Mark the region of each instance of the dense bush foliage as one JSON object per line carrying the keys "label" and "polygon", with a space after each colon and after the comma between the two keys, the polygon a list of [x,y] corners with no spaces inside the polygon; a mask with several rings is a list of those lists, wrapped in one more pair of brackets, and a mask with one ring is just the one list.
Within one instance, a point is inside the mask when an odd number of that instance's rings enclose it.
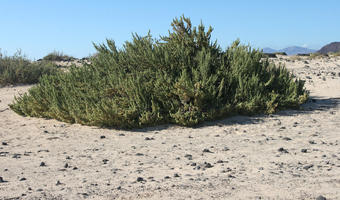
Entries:
{"label": "dense bush foliage", "polygon": [[71,61],[75,60],[75,58],[64,54],[62,52],[54,51],[51,53],[50,53],[44,57],[43,58],[42,60],[51,61]]}
{"label": "dense bush foliage", "polygon": [[12,84],[30,84],[37,83],[40,77],[44,74],[52,74],[56,72],[56,66],[50,62],[32,62],[23,56],[19,52],[12,56],[5,56],[0,53],[0,86]]}
{"label": "dense bush foliage", "polygon": [[123,128],[141,127],[165,123],[172,123],[188,126],[192,126],[207,120],[211,120],[236,114],[272,113],[282,108],[296,108],[307,99],[307,93],[304,89],[304,82],[293,78],[291,74],[282,66],[276,67],[266,59],[260,59],[264,56],[260,51],[241,45],[237,40],[224,52],[216,42],[211,42],[211,27],[206,31],[202,24],[197,27],[192,27],[190,20],[184,17],[172,21],[173,32],[159,40],[153,39],[150,34],[144,37],[134,34],[131,42],[126,42],[122,49],[117,49],[113,40],[107,40],[107,44],[94,45],[98,52],[91,64],[81,68],[72,68],[69,73],[61,73],[51,76],[44,76],[38,85],[34,87],[26,94],[17,98],[11,108],[19,114],[30,116],[52,118],[72,123]]}

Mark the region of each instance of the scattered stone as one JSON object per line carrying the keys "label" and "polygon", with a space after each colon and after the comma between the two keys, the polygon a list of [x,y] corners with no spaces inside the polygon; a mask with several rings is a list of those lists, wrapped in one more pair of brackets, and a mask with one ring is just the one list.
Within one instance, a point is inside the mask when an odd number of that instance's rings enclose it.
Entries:
{"label": "scattered stone", "polygon": [[14,158],[16,159],[21,158],[21,154],[15,154],[11,157]]}
{"label": "scattered stone", "polygon": [[306,149],[301,149],[302,154],[303,153],[307,153],[308,150]]}
{"label": "scattered stone", "polygon": [[316,144],[316,142],[312,140],[310,140],[309,143],[312,144]]}
{"label": "scattered stone", "polygon": [[124,136],[126,135],[122,133],[120,134],[118,135],[120,136]]}
{"label": "scattered stone", "polygon": [[188,159],[188,160],[192,160],[192,155],[188,154],[187,153],[184,157]]}
{"label": "scattered stone", "polygon": [[23,181],[27,180],[27,179],[23,177],[24,178],[22,178],[18,181]]}
{"label": "scattered stone", "polygon": [[204,148],[203,153],[214,153],[209,150],[209,149],[205,149]]}
{"label": "scattered stone", "polygon": [[35,191],[40,192],[44,191],[42,190],[44,189],[38,189]]}
{"label": "scattered stone", "polygon": [[287,149],[285,149],[282,147],[278,149],[279,152],[284,153],[289,153]]}
{"label": "scattered stone", "polygon": [[170,177],[169,176],[165,176],[164,179],[170,179]]}
{"label": "scattered stone", "polygon": [[56,184],[56,186],[61,185],[63,184],[58,180]]}
{"label": "scattered stone", "polygon": [[325,197],[321,195],[317,197],[316,200],[327,200],[326,197]]}
{"label": "scattered stone", "polygon": [[214,166],[209,163],[205,162],[204,162],[205,166],[205,168],[212,168]]}
{"label": "scattered stone", "polygon": [[99,139],[103,139],[107,138],[103,135],[99,137],[101,138]]}
{"label": "scattered stone", "polygon": [[134,155],[139,156],[144,156],[144,154],[142,153],[137,153]]}
{"label": "scattered stone", "polygon": [[8,182],[4,180],[3,177],[0,176],[0,183],[3,183]]}
{"label": "scattered stone", "polygon": [[108,164],[106,163],[110,160],[107,159],[103,159],[103,163],[106,164]]}
{"label": "scattered stone", "polygon": [[77,167],[73,167],[73,170],[77,170],[78,168]]}
{"label": "scattered stone", "polygon": [[150,140],[154,140],[154,138],[152,136],[151,138],[147,137],[144,139],[148,141]]}
{"label": "scattered stone", "polygon": [[231,150],[227,147],[224,147],[223,150],[224,151],[228,151]]}
{"label": "scattered stone", "polygon": [[180,177],[180,176],[177,172],[176,174],[175,172],[174,177]]}
{"label": "scattered stone", "polygon": [[64,168],[68,168],[69,166],[67,162],[64,166]]}
{"label": "scattered stone", "polygon": [[293,140],[291,138],[287,137],[283,137],[282,139],[286,141],[288,141]]}
{"label": "scattered stone", "polygon": [[44,133],[50,133],[46,130],[44,130]]}
{"label": "scattered stone", "polygon": [[146,180],[144,178],[140,177],[138,177],[137,180],[137,182],[146,182]]}
{"label": "scattered stone", "polygon": [[9,144],[6,142],[2,142],[2,146],[3,145],[5,146]]}
{"label": "scattered stone", "polygon": [[315,165],[311,164],[310,164],[305,166],[304,165],[303,169],[307,170],[313,167]]}
{"label": "scattered stone", "polygon": [[46,163],[45,162],[41,162],[40,165],[41,167],[45,167],[46,165]]}

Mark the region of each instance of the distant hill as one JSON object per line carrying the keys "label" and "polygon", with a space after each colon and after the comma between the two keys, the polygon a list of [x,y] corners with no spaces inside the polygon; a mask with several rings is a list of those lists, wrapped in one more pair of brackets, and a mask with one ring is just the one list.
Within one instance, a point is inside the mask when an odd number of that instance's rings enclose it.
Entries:
{"label": "distant hill", "polygon": [[272,53],[279,52],[277,50],[270,48],[263,48],[263,52],[266,53]]}
{"label": "distant hill", "polygon": [[305,54],[313,53],[317,51],[315,50],[306,48],[297,46],[290,46],[292,47],[288,47],[283,49],[276,50],[271,48],[264,48],[263,51],[265,53],[271,53],[280,52],[284,52],[288,55]]}
{"label": "distant hill", "polygon": [[317,52],[323,54],[327,54],[331,52],[339,52],[340,50],[340,42],[333,42],[331,43],[326,45],[321,48],[321,49]]}

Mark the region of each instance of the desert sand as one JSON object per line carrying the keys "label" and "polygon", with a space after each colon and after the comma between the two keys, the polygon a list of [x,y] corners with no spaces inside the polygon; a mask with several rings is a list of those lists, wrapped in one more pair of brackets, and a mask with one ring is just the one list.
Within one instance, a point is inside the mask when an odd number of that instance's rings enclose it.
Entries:
{"label": "desert sand", "polygon": [[281,56],[273,61],[284,63],[293,74],[306,81],[306,88],[310,91],[311,99],[298,110],[285,110],[272,115],[238,116],[204,124],[195,128],[189,128],[172,125],[166,125],[128,131],[69,124],[57,121],[19,116],[8,108],[15,95],[26,92],[32,86],[0,87],[0,199],[318,199],[340,199],[340,57],[311,59],[302,58],[298,61],[295,57]]}

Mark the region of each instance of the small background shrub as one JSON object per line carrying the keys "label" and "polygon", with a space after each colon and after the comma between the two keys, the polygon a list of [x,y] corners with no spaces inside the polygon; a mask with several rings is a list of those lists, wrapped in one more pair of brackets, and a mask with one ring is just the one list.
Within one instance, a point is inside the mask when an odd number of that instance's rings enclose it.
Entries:
{"label": "small background shrub", "polygon": [[3,86],[11,84],[30,84],[37,83],[40,77],[45,74],[52,74],[56,73],[56,67],[53,63],[44,61],[45,62],[32,62],[23,56],[19,50],[15,55],[11,56],[6,56],[0,53],[0,86]]}
{"label": "small background shrub", "polygon": [[243,45],[237,40],[228,48],[224,51],[216,42],[210,42],[212,27],[206,31],[202,23],[197,27],[192,27],[191,21],[183,16],[179,19],[175,19],[171,24],[173,31],[159,39],[153,39],[150,33],[144,37],[134,34],[131,42],[126,42],[122,49],[117,49],[113,40],[107,40],[105,44],[94,45],[98,52],[89,65],[79,68],[72,67],[68,73],[60,73],[49,76],[43,76],[39,84],[31,89],[25,94],[16,98],[11,107],[14,111],[22,115],[29,116],[51,118],[67,122],[91,125],[124,128],[131,128],[155,125],[165,123],[173,123],[186,126],[192,126],[207,120],[211,120],[236,114],[272,113],[278,110],[286,108],[298,108],[300,104],[307,100],[308,95],[304,88],[304,82],[296,79],[282,66],[275,66],[266,59],[262,60],[263,54],[259,51]]}
{"label": "small background shrub", "polygon": [[50,53],[44,57],[43,58],[42,60],[49,61],[74,61],[75,59],[76,58],[63,54],[62,52],[54,51],[51,53]]}

